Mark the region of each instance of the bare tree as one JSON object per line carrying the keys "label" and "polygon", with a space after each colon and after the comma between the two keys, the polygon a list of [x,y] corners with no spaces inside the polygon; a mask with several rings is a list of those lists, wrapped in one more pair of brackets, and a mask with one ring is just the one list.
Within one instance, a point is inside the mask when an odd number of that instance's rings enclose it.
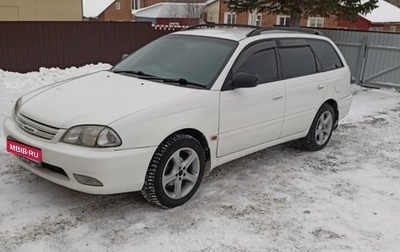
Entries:
{"label": "bare tree", "polygon": [[170,5],[168,11],[169,13],[169,17],[179,17],[180,12],[180,8],[178,6],[174,5]]}
{"label": "bare tree", "polygon": [[186,3],[183,8],[185,15],[188,18],[201,18],[202,15],[204,11],[204,6],[203,4],[195,3]]}

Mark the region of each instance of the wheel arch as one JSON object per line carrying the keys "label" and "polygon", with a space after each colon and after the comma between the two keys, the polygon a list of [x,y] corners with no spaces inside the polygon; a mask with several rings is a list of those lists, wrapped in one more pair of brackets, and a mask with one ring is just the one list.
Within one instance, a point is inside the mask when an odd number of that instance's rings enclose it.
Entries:
{"label": "wheel arch", "polygon": [[324,104],[328,104],[329,105],[333,108],[335,115],[334,130],[338,127],[339,115],[338,105],[336,101],[334,99],[330,99],[326,101],[325,100]]}
{"label": "wheel arch", "polygon": [[208,142],[206,138],[202,132],[196,129],[192,128],[186,128],[177,131],[167,136],[162,142],[163,142],[170,137],[177,134],[186,134],[191,136],[195,138],[202,146],[204,150],[206,160],[205,161],[204,174],[206,177],[209,173],[211,168],[211,153],[210,148]]}

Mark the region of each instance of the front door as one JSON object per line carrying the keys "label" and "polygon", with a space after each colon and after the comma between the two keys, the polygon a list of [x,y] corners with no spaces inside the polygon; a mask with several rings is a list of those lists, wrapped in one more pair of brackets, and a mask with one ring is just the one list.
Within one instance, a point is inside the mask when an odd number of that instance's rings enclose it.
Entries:
{"label": "front door", "polygon": [[[230,73],[230,76],[227,80],[220,94],[220,114],[219,137],[217,156],[220,157],[278,139],[281,131],[283,120],[285,101],[285,92],[284,81],[279,80],[278,68],[276,58],[276,47],[274,41],[264,41],[249,46],[238,58]],[[229,88],[230,83],[229,79],[237,73],[248,73],[255,74],[258,78],[258,85],[255,87],[233,89],[233,87]]]}

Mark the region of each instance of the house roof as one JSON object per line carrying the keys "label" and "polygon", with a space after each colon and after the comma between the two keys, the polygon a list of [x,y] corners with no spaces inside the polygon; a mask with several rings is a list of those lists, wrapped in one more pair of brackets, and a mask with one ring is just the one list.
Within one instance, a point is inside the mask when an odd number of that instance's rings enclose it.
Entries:
{"label": "house roof", "polygon": [[83,4],[83,16],[86,18],[96,18],[108,8],[115,0],[82,0]]}
{"label": "house roof", "polygon": [[[132,12],[136,17],[149,18],[188,18],[188,3],[178,3],[164,2],[156,4],[137,10],[133,10]],[[204,7],[204,3],[190,3],[190,5],[194,6],[194,11],[199,13],[199,17],[202,9]]]}
{"label": "house roof", "polygon": [[385,23],[396,22],[400,22],[400,8],[393,5],[383,0],[378,0],[378,8],[372,10],[372,12],[365,15],[360,15],[363,17],[373,23]]}
{"label": "house roof", "polygon": [[220,0],[208,0],[205,2],[205,6],[207,6],[219,1]]}

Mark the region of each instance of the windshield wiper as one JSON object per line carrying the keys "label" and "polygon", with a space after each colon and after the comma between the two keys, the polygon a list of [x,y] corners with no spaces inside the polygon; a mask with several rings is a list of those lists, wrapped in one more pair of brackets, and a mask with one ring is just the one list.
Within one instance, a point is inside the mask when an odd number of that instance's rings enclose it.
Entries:
{"label": "windshield wiper", "polygon": [[139,78],[149,80],[158,80],[167,83],[175,83],[180,85],[181,86],[189,86],[187,85],[194,86],[203,88],[207,87],[201,84],[189,81],[187,79],[183,78],[165,78],[152,75],[146,73],[140,70],[115,70],[114,73],[130,74],[134,75]]}
{"label": "windshield wiper", "polygon": [[153,77],[155,76],[148,74],[147,74],[144,72],[140,70],[116,70],[111,72],[114,72],[112,73],[132,74],[138,76]]}
{"label": "windshield wiper", "polygon": [[153,76],[145,79],[158,80],[159,80],[166,83],[175,83],[181,86],[194,86],[204,88],[206,88],[207,87],[201,84],[189,81],[187,79],[183,78],[165,78]]}

